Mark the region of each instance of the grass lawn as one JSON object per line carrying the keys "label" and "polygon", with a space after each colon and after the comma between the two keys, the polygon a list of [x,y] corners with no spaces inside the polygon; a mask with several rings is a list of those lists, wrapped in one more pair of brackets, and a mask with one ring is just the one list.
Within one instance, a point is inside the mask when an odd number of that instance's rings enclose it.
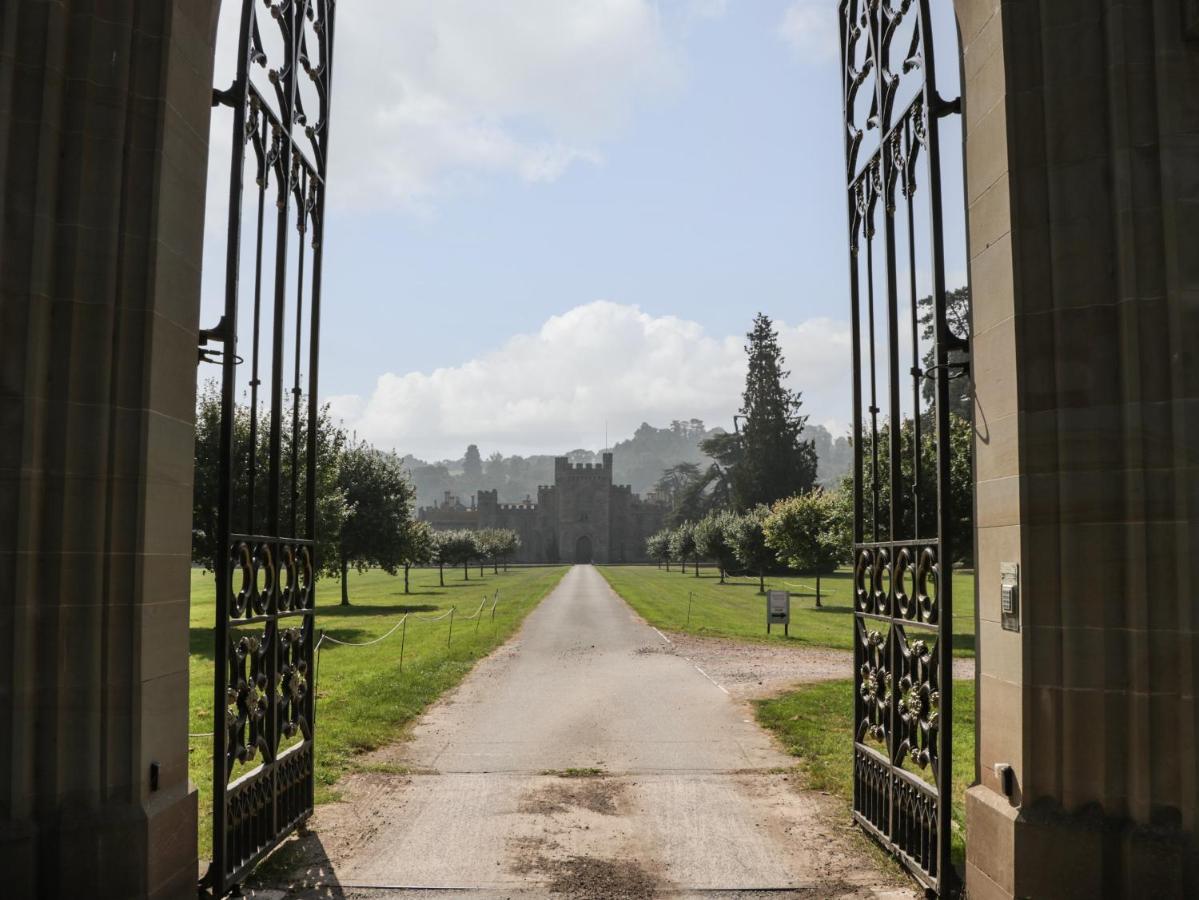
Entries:
{"label": "grass lawn", "polygon": [[[851,681],[837,681],[804,686],[774,699],[755,702],[757,717],[761,724],[775,732],[788,751],[797,757],[811,788],[829,792],[852,804],[853,685]],[[953,703],[953,786],[952,793],[954,829],[952,836],[954,861],[960,868],[964,863],[965,820],[964,815],[964,794],[974,777],[974,746],[975,694],[973,681],[955,681]]]}
{"label": "grass lawn", "polygon": [[[326,578],[317,584],[317,628],[342,641],[364,642],[385,634],[407,612],[431,617],[457,607],[451,645],[447,648],[449,619],[431,622],[410,618],[405,631],[403,673],[399,672],[400,632],[371,647],[347,647],[326,643],[321,651],[317,703],[316,801],[336,799],[332,787],[341,776],[355,767],[355,757],[397,738],[403,727],[463,677],[476,661],[509,636],[560,580],[566,567],[517,569],[481,577],[476,567],[464,581],[462,568],[445,571],[446,587],[440,587],[437,569],[411,571],[411,594],[403,593],[403,580],[378,571],[349,575],[351,607],[340,607],[340,580]],[[214,575],[192,569],[190,633],[190,733],[210,732],[213,727],[213,671]],[[200,791],[199,855],[206,859],[211,851],[211,737],[192,737],[189,742],[189,775]],[[477,629],[475,620],[461,621],[460,616],[473,614],[485,595],[489,597],[499,589],[494,628],[487,612]]]}
{"label": "grass lawn", "polygon": [[[774,627],[769,638],[765,631],[765,598],[759,594],[757,577],[730,578],[721,586],[717,570],[701,567],[701,576],[696,578],[691,567],[685,575],[672,565],[672,571],[646,566],[602,566],[598,567],[613,589],[651,624],[662,629],[699,635],[730,637],[754,641],[786,640],[852,651],[852,573],[847,569],[821,578],[822,609],[815,609],[815,579],[807,576],[779,576],[766,578],[766,588],[792,591],[790,637],[785,639],[781,627]],[[955,656],[974,657],[974,574],[960,571],[953,574],[953,588],[958,614],[954,616]],[[689,593],[693,595],[688,625]]]}

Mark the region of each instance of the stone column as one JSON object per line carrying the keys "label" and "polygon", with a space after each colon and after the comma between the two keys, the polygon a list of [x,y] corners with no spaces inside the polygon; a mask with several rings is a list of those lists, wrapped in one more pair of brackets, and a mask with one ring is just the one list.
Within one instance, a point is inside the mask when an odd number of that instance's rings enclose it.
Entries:
{"label": "stone column", "polygon": [[[1199,54],[1196,6],[1187,0],[956,0],[964,54],[977,432],[977,568],[980,610],[979,750],[981,782],[967,793],[967,881],[970,897],[1172,897],[1199,894],[1195,836],[1197,787],[1196,716],[1199,505]],[[1020,631],[1005,630],[1000,622],[1000,565],[1006,561],[1022,566]],[[1014,786],[1007,794],[997,766],[1012,766]]]}
{"label": "stone column", "polygon": [[213,0],[86,2],[82,0],[6,0],[0,8],[0,483],[0,893],[14,897],[195,897],[197,794],[187,778],[189,564],[197,328],[212,61]]}

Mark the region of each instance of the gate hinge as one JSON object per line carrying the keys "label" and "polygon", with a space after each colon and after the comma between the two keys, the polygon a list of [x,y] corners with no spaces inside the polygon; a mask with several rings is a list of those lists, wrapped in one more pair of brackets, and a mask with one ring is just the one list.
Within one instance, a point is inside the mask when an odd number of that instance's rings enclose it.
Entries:
{"label": "gate hinge", "polygon": [[199,334],[199,343],[201,347],[206,346],[210,340],[221,343],[228,343],[230,338],[229,331],[229,324],[226,316],[222,314],[220,319],[215,327],[208,329],[200,329]]}
{"label": "gate hinge", "polygon": [[931,107],[931,111],[934,117],[938,118],[942,118],[949,115],[960,114],[962,109],[961,96],[951,100],[946,100],[938,94],[933,97]]}
{"label": "gate hinge", "polygon": [[939,371],[943,370],[947,373],[947,377],[951,380],[969,376],[971,368],[969,361],[955,361],[934,365],[923,370],[922,374],[924,378],[932,379]]}
{"label": "gate hinge", "polygon": [[233,108],[237,106],[238,81],[236,79],[227,89],[223,90],[213,88],[211,105],[215,107],[220,105],[224,105]]}
{"label": "gate hinge", "polygon": [[[217,325],[210,329],[201,329],[198,334],[199,341],[198,362],[221,363],[228,350],[228,346],[233,340],[227,318],[223,314]],[[225,345],[226,351],[208,349],[209,341]],[[234,364],[240,364],[243,359],[233,354]]]}

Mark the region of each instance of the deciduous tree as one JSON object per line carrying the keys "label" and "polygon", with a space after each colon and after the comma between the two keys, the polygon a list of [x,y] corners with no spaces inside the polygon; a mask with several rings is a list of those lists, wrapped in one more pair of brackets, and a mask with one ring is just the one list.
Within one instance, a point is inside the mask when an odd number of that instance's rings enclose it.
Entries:
{"label": "deciduous tree", "polygon": [[404,594],[410,593],[410,567],[432,564],[436,558],[436,546],[433,533],[427,522],[411,519],[404,530],[401,557],[404,569]]}
{"label": "deciduous tree", "polygon": [[352,566],[360,573],[373,566],[393,575],[404,562],[405,539],[411,523],[411,509],[414,491],[400,460],[395,454],[379,452],[365,441],[349,446],[343,453],[338,473],[338,485],[347,503],[347,515],[342,523],[338,546],[341,580],[341,605],[349,605],[348,572]]}
{"label": "deciduous tree", "polygon": [[821,607],[820,576],[832,573],[844,557],[844,549],[839,540],[836,527],[836,499],[833,494],[817,489],[809,493],[777,501],[764,523],[765,542],[783,564],[816,577],[817,591],[816,605]]}
{"label": "deciduous tree", "polygon": [[660,569],[664,562],[669,572],[670,548],[669,532],[662,530],[646,538],[646,554],[657,562]]}
{"label": "deciduous tree", "polygon": [[[319,410],[317,421],[316,528],[311,532],[306,521],[307,419],[301,415],[298,435],[291,435],[291,416],[284,416],[280,445],[280,489],[278,514],[281,530],[291,531],[293,493],[296,498],[295,522],[297,534],[315,533],[315,574],[336,574],[339,569],[337,546],[347,505],[338,483],[339,462],[347,438],[343,430],[333,423],[327,404]],[[218,553],[228,553],[218,532],[221,398],[218,383],[208,380],[199,390],[196,409],[192,560],[212,570]],[[252,429],[250,409],[244,405],[236,405],[233,424],[232,489],[234,499],[232,529],[235,533],[259,534],[268,529],[269,472],[265,463],[270,457],[269,419],[264,408],[259,409],[256,429]],[[253,519],[249,518],[251,492],[253,496]],[[253,466],[255,476],[251,490],[250,472]],[[303,397],[299,398],[301,410],[307,408]]]}
{"label": "deciduous tree", "polygon": [[711,560],[717,565],[721,583],[724,584],[726,574],[736,562],[736,557],[728,535],[736,520],[736,516],[728,511],[710,513],[695,525],[694,536],[698,556]]}
{"label": "deciduous tree", "polygon": [[441,532],[440,555],[445,564],[454,565],[462,565],[464,573],[464,580],[469,580],[469,563],[479,556],[478,538],[475,532],[463,529],[451,531]]}
{"label": "deciduous tree", "polygon": [[764,576],[766,571],[775,561],[774,551],[765,542],[764,524],[770,510],[766,507],[760,506],[736,517],[730,526],[728,535],[737,561],[747,570],[757,572],[759,577],[759,593],[765,593]]}
{"label": "deciduous tree", "polygon": [[[695,545],[694,526],[687,521],[678,526],[671,532],[670,541],[670,548],[671,556],[679,561],[681,571],[686,574],[686,560],[695,556]],[[698,561],[695,567],[698,574]]]}

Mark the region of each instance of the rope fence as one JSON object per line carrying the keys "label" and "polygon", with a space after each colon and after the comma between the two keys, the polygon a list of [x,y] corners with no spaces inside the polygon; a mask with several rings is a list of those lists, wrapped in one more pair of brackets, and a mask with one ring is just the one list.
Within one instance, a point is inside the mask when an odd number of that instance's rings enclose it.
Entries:
{"label": "rope fence", "polygon": [[[361,648],[380,644],[399,631],[401,635],[398,669],[403,672],[407,625],[409,620],[433,623],[449,619],[446,649],[452,645],[453,627],[457,609],[453,604],[449,609],[438,615],[422,615],[415,613],[406,613],[383,635],[368,641],[359,642],[343,640],[332,636],[322,629],[314,648],[314,669],[312,682],[313,698],[313,718],[316,718],[321,650],[325,643],[346,647]],[[497,588],[492,598],[484,597],[472,615],[456,616],[461,621],[475,620],[474,636],[478,634],[479,626],[483,619],[484,609],[488,609],[493,628],[492,633],[493,641],[495,636],[495,614],[501,591]],[[200,733],[188,733],[189,738],[213,737],[214,731]]]}

